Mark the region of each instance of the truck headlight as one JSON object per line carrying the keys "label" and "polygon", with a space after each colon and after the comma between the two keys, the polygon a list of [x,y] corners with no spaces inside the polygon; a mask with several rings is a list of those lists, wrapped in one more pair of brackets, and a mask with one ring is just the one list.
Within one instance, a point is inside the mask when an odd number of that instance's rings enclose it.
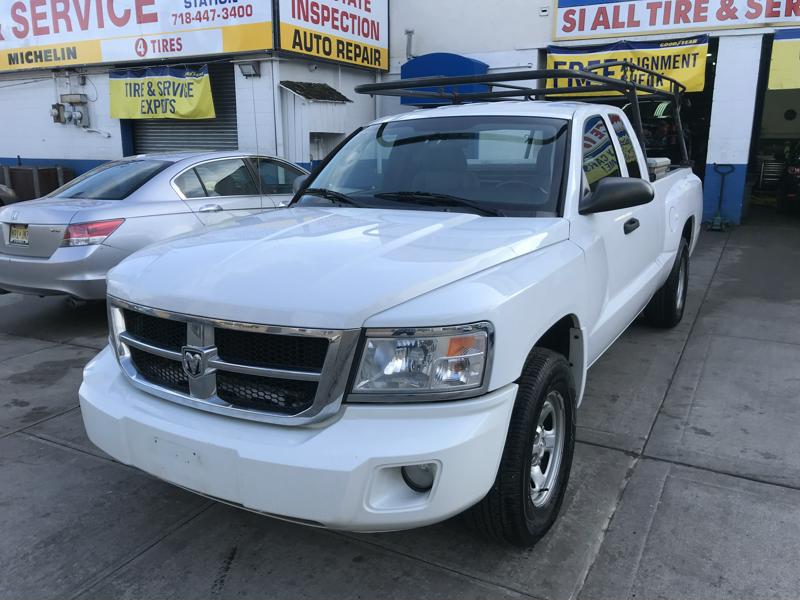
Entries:
{"label": "truck headlight", "polygon": [[368,330],[363,346],[360,363],[353,386],[351,401],[372,401],[370,394],[376,395],[441,393],[445,396],[482,388],[487,381],[492,339],[492,324],[483,322],[469,325],[439,328],[386,330]]}

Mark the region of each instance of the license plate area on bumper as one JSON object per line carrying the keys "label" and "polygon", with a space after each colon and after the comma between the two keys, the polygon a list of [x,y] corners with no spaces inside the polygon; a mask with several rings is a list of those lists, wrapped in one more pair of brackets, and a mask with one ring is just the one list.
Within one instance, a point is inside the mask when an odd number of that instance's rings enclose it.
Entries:
{"label": "license plate area on bumper", "polygon": [[11,224],[9,231],[9,244],[14,245],[29,246],[29,233],[27,224]]}

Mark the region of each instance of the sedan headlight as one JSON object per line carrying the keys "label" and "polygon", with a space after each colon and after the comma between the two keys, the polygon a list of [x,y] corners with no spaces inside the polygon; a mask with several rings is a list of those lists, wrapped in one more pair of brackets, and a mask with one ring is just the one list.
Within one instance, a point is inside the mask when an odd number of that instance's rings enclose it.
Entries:
{"label": "sedan headlight", "polygon": [[470,325],[440,328],[386,330],[368,330],[362,351],[360,363],[353,386],[353,400],[371,401],[370,394],[376,395],[441,393],[445,396],[482,388],[487,380],[492,339],[492,326],[484,322]]}

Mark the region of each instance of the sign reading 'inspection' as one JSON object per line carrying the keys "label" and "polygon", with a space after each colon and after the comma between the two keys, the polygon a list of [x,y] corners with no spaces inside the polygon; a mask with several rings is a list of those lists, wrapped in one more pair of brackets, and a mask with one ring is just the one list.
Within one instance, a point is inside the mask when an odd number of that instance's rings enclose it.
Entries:
{"label": "sign reading 'inspection'", "polygon": [[389,61],[388,0],[279,0],[280,28],[280,48],[287,51],[326,59],[341,63],[388,71]]}
{"label": "sign reading 'inspection'", "polygon": [[110,110],[112,118],[125,119],[203,119],[216,118],[207,64],[200,68],[170,67],[162,67],[116,71],[110,74]]}

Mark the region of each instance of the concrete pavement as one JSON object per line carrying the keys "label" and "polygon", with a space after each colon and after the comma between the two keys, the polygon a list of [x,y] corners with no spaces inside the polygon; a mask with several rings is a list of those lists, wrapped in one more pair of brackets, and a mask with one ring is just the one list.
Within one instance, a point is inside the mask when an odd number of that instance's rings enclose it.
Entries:
{"label": "concrete pavement", "polygon": [[524,551],[488,543],[463,528],[458,519],[417,531],[376,535],[342,534],[283,523],[205,500],[112,461],[91,445],[83,432],[76,400],[82,365],[105,343],[105,313],[102,304],[69,308],[63,300],[0,296],[0,572],[0,598],[373,598],[636,598],[799,598],[800,592],[800,365],[800,224],[762,220],[727,234],[704,233],[692,264],[690,295],[685,322],[668,333],[635,324],[590,372],[587,393],[579,415],[578,445],[568,495],[556,526],[534,550]]}

